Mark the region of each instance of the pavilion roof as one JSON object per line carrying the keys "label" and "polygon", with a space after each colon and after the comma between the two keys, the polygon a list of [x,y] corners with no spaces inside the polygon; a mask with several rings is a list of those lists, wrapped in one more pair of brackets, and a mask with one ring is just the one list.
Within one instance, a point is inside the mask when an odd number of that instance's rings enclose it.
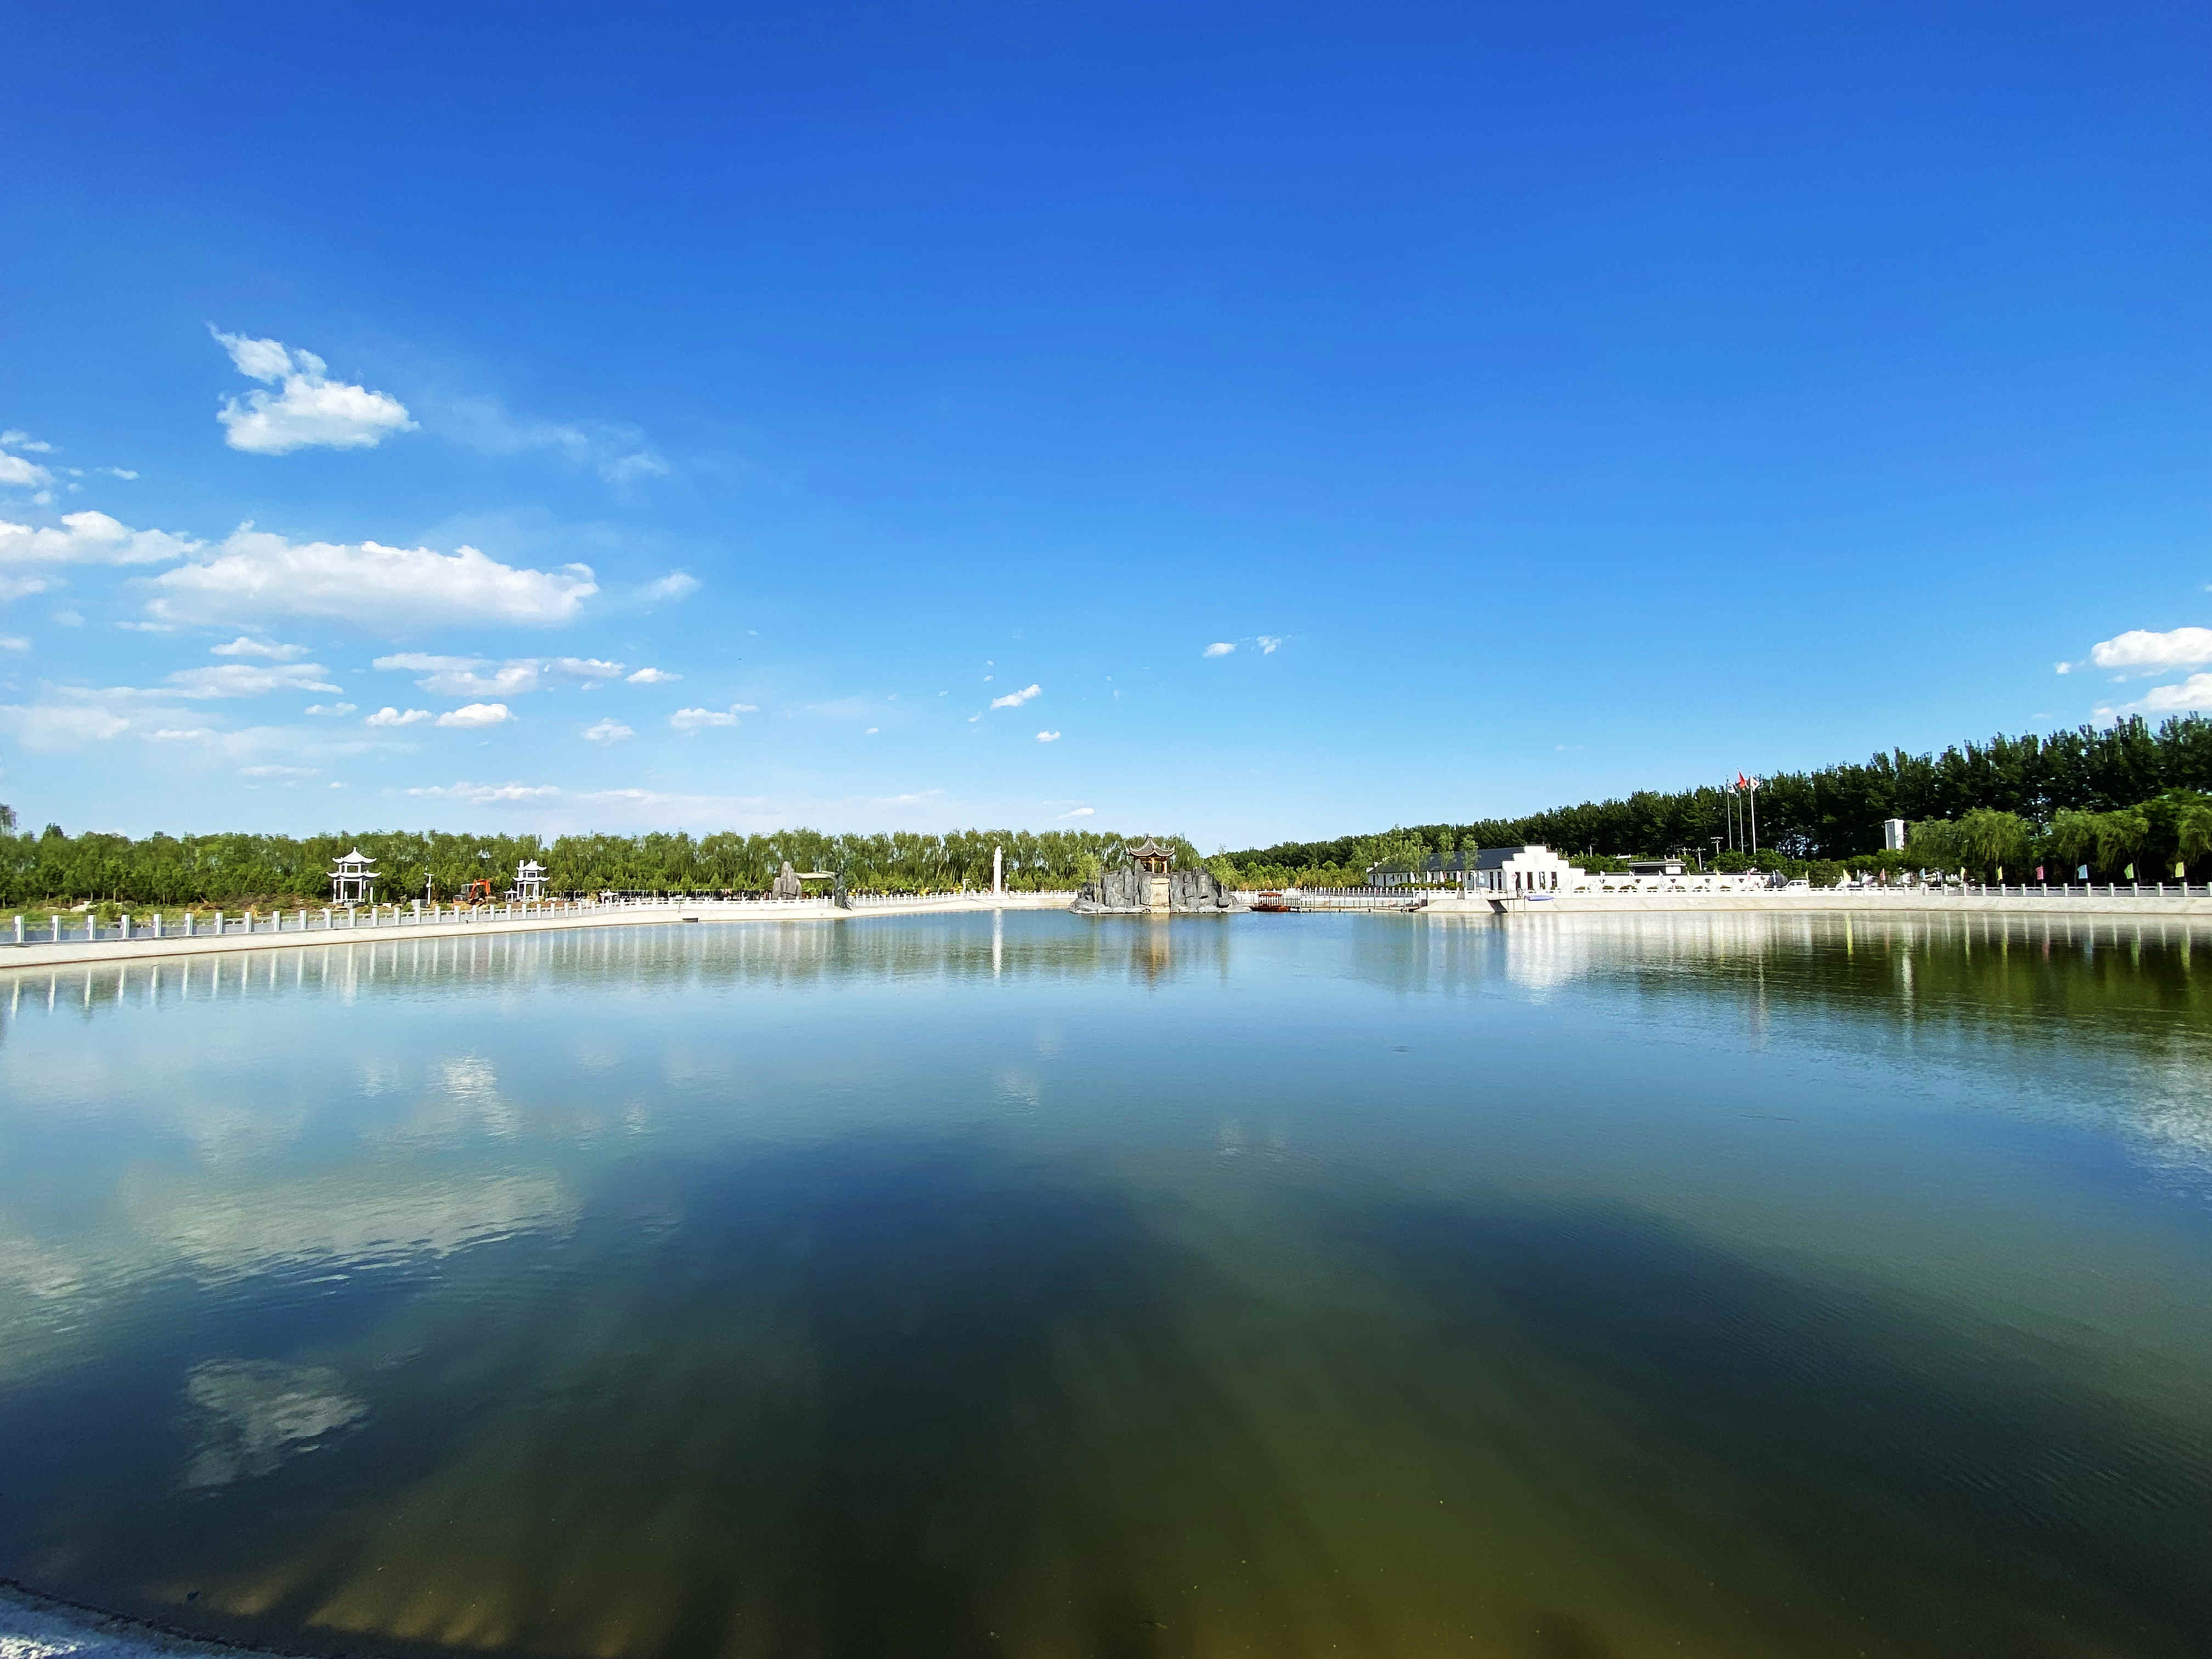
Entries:
{"label": "pavilion roof", "polygon": [[1152,856],[1171,856],[1170,849],[1161,846],[1148,836],[1142,843],[1129,848],[1129,854],[1133,858]]}

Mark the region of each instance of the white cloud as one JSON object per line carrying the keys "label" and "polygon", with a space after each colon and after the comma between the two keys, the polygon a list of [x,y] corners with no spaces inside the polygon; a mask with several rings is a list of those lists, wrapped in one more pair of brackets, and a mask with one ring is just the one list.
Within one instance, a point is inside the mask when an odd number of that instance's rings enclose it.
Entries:
{"label": "white cloud", "polygon": [[1223,657],[1234,653],[1237,647],[1234,643],[1217,641],[1207,645],[1201,653],[1202,657],[1209,659]]}
{"label": "white cloud", "polygon": [[0,651],[25,652],[31,648],[31,642],[27,638],[21,636],[0,636]]}
{"label": "white cloud", "polygon": [[341,702],[334,704],[326,705],[319,703],[307,707],[302,712],[307,715],[319,716],[343,717],[356,712],[358,705],[349,702]]}
{"label": "white cloud", "polygon": [[58,752],[82,748],[88,743],[113,740],[130,730],[130,721],[107,708],[90,704],[45,704],[0,706],[0,731],[5,731],[24,749],[42,752]]}
{"label": "white cloud", "polygon": [[[2152,673],[2212,662],[2212,628],[2185,627],[2164,632],[2133,629],[2093,646],[2087,665],[2101,670],[2125,674],[2133,672]],[[2081,665],[2060,664],[2058,672],[2064,672]]]}
{"label": "white cloud", "polygon": [[430,720],[434,717],[429,710],[410,709],[404,711],[387,705],[368,717],[363,724],[372,727],[396,727],[410,726]]}
{"label": "white cloud", "polygon": [[372,666],[377,670],[421,672],[469,670],[483,666],[489,659],[478,657],[464,657],[410,652],[387,654],[373,659]]}
{"label": "white cloud", "polygon": [[730,705],[731,711],[739,715],[760,712],[758,706],[738,702]]}
{"label": "white cloud", "polygon": [[575,563],[550,573],[506,565],[467,545],[447,556],[426,548],[402,549],[376,544],[293,543],[247,524],[227,538],[211,558],[185,564],[152,579],[159,592],[147,611],[160,620],[191,623],[277,615],[332,618],[374,628],[419,628],[426,618],[463,617],[483,624],[550,625],[570,622],[598,588],[588,567]]}
{"label": "white cloud", "polygon": [[27,453],[53,453],[58,447],[52,443],[33,439],[25,431],[12,428],[0,432],[0,447],[18,449]]}
{"label": "white cloud", "polygon": [[84,619],[82,614],[73,610],[64,610],[52,613],[51,620],[58,625],[73,628],[84,626]]}
{"label": "white cloud", "polygon": [[94,564],[125,565],[166,562],[189,556],[204,544],[194,539],[156,530],[133,531],[106,514],[88,510],[62,515],[61,528],[38,528],[0,520],[0,564]]}
{"label": "white cloud", "polygon": [[2212,672],[2200,672],[2191,675],[2181,684],[2152,688],[2136,702],[2119,710],[2101,708],[2097,714],[2108,717],[2118,713],[2138,711],[2164,713],[2212,708]]}
{"label": "white cloud", "polygon": [[397,432],[414,429],[416,423],[398,399],[361,386],[328,380],[325,362],[310,351],[289,349],[278,341],[224,334],[210,328],[215,338],[226,348],[240,372],[256,380],[281,385],[280,392],[254,391],[243,400],[227,397],[217,414],[229,447],[247,453],[278,455],[311,446],[343,449],[373,447]]}
{"label": "white cloud", "polygon": [[703,708],[678,709],[670,718],[669,725],[680,731],[694,732],[703,728],[734,726],[738,724],[738,712],[734,708],[729,711],[714,710]]}
{"label": "white cloud", "polygon": [[624,665],[609,660],[568,657],[551,659],[514,659],[499,665],[489,674],[477,672],[492,666],[487,659],[410,653],[392,653],[373,659],[378,670],[413,672],[424,675],[416,682],[420,688],[441,695],[485,697],[513,696],[541,689],[542,678],[548,674],[596,684],[621,675]]}
{"label": "white cloud", "polygon": [[49,591],[54,586],[48,579],[35,576],[27,577],[12,576],[0,571],[0,603]]}
{"label": "white cloud", "polygon": [[553,659],[548,666],[550,672],[565,677],[580,679],[589,683],[599,683],[620,677],[623,672],[625,665],[605,659],[562,657]]}
{"label": "white cloud", "polygon": [[242,635],[228,642],[211,647],[210,654],[232,657],[259,657],[278,661],[289,661],[305,655],[307,648],[302,646],[263,641]]}
{"label": "white cloud", "polygon": [[210,728],[196,727],[188,729],[171,728],[159,728],[149,734],[149,740],[155,742],[175,743],[180,742],[204,743],[212,740],[221,735]]}
{"label": "white cloud", "polygon": [[14,454],[0,451],[0,487],[45,489],[53,483],[53,475],[47,468]]}
{"label": "white cloud", "polygon": [[627,676],[628,683],[637,684],[660,684],[678,681],[683,678],[680,674],[653,667],[644,667]]}
{"label": "white cloud", "polygon": [[864,735],[875,735],[879,733],[880,728],[877,726],[870,726],[864,729]]}
{"label": "white cloud", "polygon": [[300,767],[276,763],[264,763],[240,769],[240,775],[257,778],[300,779],[319,775],[322,769]]}
{"label": "white cloud", "polygon": [[1058,741],[1062,734],[1059,730],[1039,731],[1036,735],[1036,741],[1042,743],[1050,743]]}
{"label": "white cloud", "polygon": [[1094,807],[1085,805],[1076,807],[1058,816],[1060,820],[1073,819],[1094,816],[1096,811]]}
{"label": "white cloud", "polygon": [[454,799],[477,805],[527,803],[551,799],[562,793],[557,786],[526,786],[514,783],[495,786],[462,781],[451,786],[408,788],[407,794],[413,798]]}
{"label": "white cloud", "polygon": [[1284,642],[1284,637],[1262,635],[1257,636],[1256,641],[1260,647],[1262,654],[1272,654],[1278,650]]}
{"label": "white cloud", "polygon": [[529,659],[506,662],[487,675],[464,669],[447,669],[431,673],[416,682],[420,688],[438,695],[487,697],[514,696],[539,689],[540,664]]}
{"label": "white cloud", "polygon": [[279,691],[337,693],[342,689],[319,678],[330,672],[317,664],[292,664],[262,666],[243,664],[226,664],[179,671],[167,677],[167,683],[176,689],[176,695],[195,699],[245,697]]}
{"label": "white cloud", "polygon": [[604,718],[583,731],[582,735],[586,740],[597,743],[613,743],[635,737],[633,728],[611,718]]}
{"label": "white cloud", "polygon": [[640,597],[649,603],[683,599],[696,592],[700,586],[698,579],[681,571],[670,574],[644,586],[640,591]]}
{"label": "white cloud", "polygon": [[988,706],[994,709],[1018,707],[1041,696],[1041,685],[1033,684],[1022,690],[993,699]]}
{"label": "white cloud", "polygon": [[483,728],[506,722],[512,718],[511,712],[503,702],[478,702],[466,705],[438,716],[435,724],[440,727],[465,729]]}

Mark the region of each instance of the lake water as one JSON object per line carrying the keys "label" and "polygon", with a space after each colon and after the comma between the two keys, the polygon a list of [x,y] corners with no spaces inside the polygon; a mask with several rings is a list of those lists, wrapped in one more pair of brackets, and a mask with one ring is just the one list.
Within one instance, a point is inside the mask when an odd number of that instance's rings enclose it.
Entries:
{"label": "lake water", "polygon": [[0,976],[0,1577],[181,1629],[293,1650],[649,1655],[2203,1655],[2212,1632],[2212,933],[1978,918],[1242,916],[1153,922],[1022,913],[421,940]]}

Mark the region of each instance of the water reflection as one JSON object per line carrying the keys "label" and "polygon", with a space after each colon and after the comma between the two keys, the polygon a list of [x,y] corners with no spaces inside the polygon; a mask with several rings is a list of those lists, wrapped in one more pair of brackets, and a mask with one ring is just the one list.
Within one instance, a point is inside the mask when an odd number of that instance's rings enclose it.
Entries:
{"label": "water reflection", "polygon": [[0,1573],[230,1637],[330,1650],[486,1648],[557,1655],[861,1653],[2193,1653],[2212,1632],[2197,1543],[2212,1520],[2212,1232],[2197,1191],[2168,1178],[2212,1159],[2200,1122],[2206,1030],[2185,928],[1992,927],[1984,919],[1243,917],[1170,924],[1019,915],[379,943],[24,976],[0,989]]}

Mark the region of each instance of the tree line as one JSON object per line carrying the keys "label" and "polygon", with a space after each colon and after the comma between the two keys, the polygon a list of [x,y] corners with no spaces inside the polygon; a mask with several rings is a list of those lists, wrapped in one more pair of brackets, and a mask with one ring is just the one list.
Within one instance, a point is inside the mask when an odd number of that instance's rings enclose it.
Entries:
{"label": "tree line", "polygon": [[[1999,736],[1916,756],[1898,749],[1865,761],[1768,776],[1756,794],[1760,846],[1768,864],[1948,868],[2023,880],[2039,861],[2055,881],[2088,865],[2097,879],[2124,879],[2129,866],[2166,872],[2207,857],[2193,828],[2203,793],[2212,789],[2212,720],[2191,714],[2151,726],[2140,718],[2042,735]],[[1573,858],[1618,859],[1702,852],[1709,862],[1728,843],[1730,799],[1718,787],[1703,786],[1554,808],[1521,817],[1405,827],[1319,842],[1286,842],[1222,854],[1245,886],[1355,883],[1373,864],[1407,865],[1469,848],[1541,843]],[[1892,817],[1910,823],[1912,842],[1899,857],[1882,857],[1882,822]]]}
{"label": "tree line", "polygon": [[[476,836],[434,831],[349,831],[299,837],[240,833],[131,837],[94,831],[70,835],[52,823],[38,834],[15,834],[13,812],[0,810],[0,903],[26,907],[46,902],[172,904],[327,902],[331,862],[356,848],[376,862],[380,900],[451,899],[480,878],[503,894],[523,860],[545,865],[552,892],[746,893],[765,890],[786,860],[800,871],[842,873],[849,889],[928,893],[989,886],[994,848],[1003,850],[1006,883],[1016,891],[1076,888],[1141,838],[1091,830],[971,830],[942,834],[836,835],[801,829],[764,835],[662,833],[558,836]],[[1182,836],[1158,836],[1184,866],[1197,863],[1196,850]]]}

